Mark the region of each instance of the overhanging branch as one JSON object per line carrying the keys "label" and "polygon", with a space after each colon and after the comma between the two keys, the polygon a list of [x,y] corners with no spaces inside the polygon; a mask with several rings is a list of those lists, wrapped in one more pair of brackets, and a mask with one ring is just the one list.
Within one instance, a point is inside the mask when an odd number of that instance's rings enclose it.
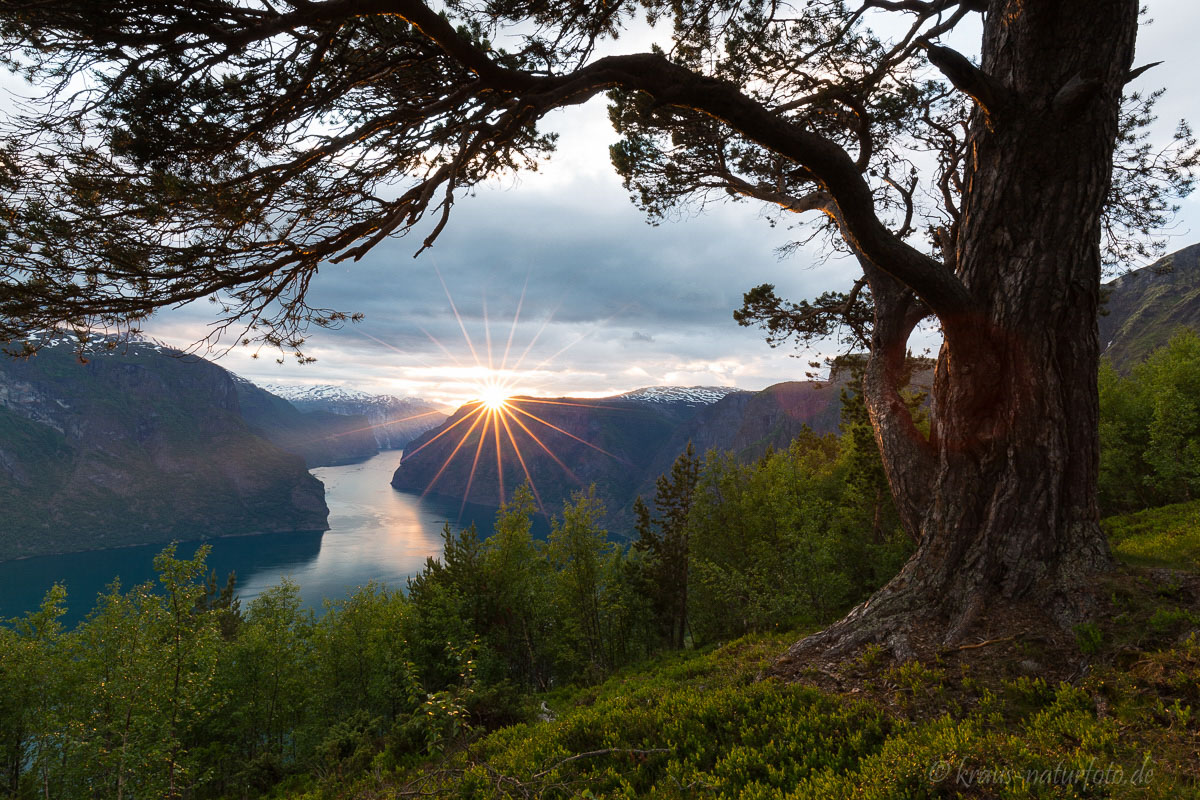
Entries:
{"label": "overhanging branch", "polygon": [[886,228],[875,213],[873,193],[853,158],[837,143],[774,114],[727,82],[698,74],[655,53],[604,57],[574,72],[558,76],[537,76],[499,66],[458,34],[448,21],[415,0],[392,0],[392,8],[480,78],[481,84],[494,91],[510,93],[536,108],[538,117],[565,101],[575,102],[614,87],[644,92],[660,103],[691,109],[720,120],[751,141],[806,168],[836,205],[850,246],[919,294],[938,314],[955,314],[968,310],[974,303],[967,289],[945,266],[905,243]]}

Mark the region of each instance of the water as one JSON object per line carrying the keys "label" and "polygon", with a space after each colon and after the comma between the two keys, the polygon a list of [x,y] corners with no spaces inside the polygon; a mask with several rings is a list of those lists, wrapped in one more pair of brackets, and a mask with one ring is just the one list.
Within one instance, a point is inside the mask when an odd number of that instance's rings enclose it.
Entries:
{"label": "water", "polygon": [[[441,555],[442,529],[447,520],[456,528],[475,522],[482,538],[491,533],[495,509],[469,505],[460,513],[459,502],[396,491],[388,484],[401,455],[398,451],[385,451],[363,463],[315,469],[311,472],[325,484],[331,530],[324,533],[269,534],[180,543],[176,555],[189,558],[202,543],[212,546],[207,563],[218,572],[221,582],[231,570],[238,574],[238,593],[244,604],[286,576],[299,583],[304,606],[319,610],[324,598],[339,599],[372,580],[393,588],[404,588],[407,578],[419,571],[428,557]],[[96,597],[118,576],[125,588],[155,577],[151,561],[163,545],[149,545],[0,562],[0,620],[34,610],[56,581],[64,583],[68,592],[66,625],[71,626],[91,611]],[[535,532],[546,524],[535,520]]]}

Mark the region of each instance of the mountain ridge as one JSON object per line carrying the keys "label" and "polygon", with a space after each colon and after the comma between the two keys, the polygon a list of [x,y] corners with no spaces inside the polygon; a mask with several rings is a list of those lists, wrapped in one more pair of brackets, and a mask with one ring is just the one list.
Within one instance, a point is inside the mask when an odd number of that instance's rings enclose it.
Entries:
{"label": "mountain ridge", "polygon": [[[470,403],[460,408],[440,427],[411,442],[393,476],[392,485],[399,490],[429,493],[482,505],[499,505],[501,473],[508,493],[530,474],[546,513],[557,513],[571,493],[593,484],[609,509],[609,524],[613,529],[631,526],[629,510],[636,495],[653,496],[655,479],[666,471],[691,440],[700,457],[709,449],[732,450],[745,460],[759,457],[770,448],[785,448],[805,426],[824,434],[836,431],[840,415],[841,382],[796,381],[779,383],[757,392],[727,387],[647,387],[603,398],[510,398],[512,423],[499,429],[501,455],[497,466],[495,429],[467,420],[476,406]],[[510,435],[523,453],[520,459],[511,451]],[[546,420],[540,426],[531,416]]]}
{"label": "mountain ridge", "polygon": [[448,416],[439,405],[422,398],[367,393],[361,390],[330,384],[305,385],[301,386],[264,383],[256,384],[260,389],[285,399],[298,409],[308,413],[322,412],[363,417],[379,450],[400,449],[424,432],[441,424]]}
{"label": "mountain ridge", "polygon": [[1110,360],[1119,372],[1126,373],[1158,347],[1164,345],[1179,328],[1184,327],[1200,332],[1200,242],[1181,249],[1159,259],[1148,266],[1126,273],[1103,285],[1101,313],[1099,320],[1100,345],[1102,356]]}

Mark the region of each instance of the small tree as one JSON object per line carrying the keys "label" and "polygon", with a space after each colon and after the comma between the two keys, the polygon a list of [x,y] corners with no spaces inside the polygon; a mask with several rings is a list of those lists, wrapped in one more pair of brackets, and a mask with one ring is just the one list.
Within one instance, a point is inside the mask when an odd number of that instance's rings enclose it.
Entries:
{"label": "small tree", "polygon": [[1110,364],[1103,363],[1100,374],[1100,434],[1102,446],[1100,468],[1100,502],[1108,513],[1123,512],[1200,497],[1200,381],[1200,336],[1184,328],[1125,377],[1119,376]]}
{"label": "small tree", "polygon": [[508,674],[523,686],[543,690],[549,688],[553,663],[549,641],[556,616],[550,599],[551,581],[548,564],[541,554],[539,545],[532,537],[532,518],[537,509],[529,483],[524,483],[515,491],[507,504],[498,511],[494,532],[483,543],[483,570],[486,577],[490,607],[486,628],[486,638],[508,667]]}
{"label": "small tree", "polygon": [[554,519],[545,552],[550,565],[555,569],[555,605],[560,610],[556,633],[565,640],[563,650],[577,661],[585,677],[599,678],[614,666],[610,661],[611,648],[605,640],[607,631],[602,616],[605,591],[605,566],[614,549],[608,542],[600,521],[604,513],[603,503],[596,498],[594,484],[586,494],[580,491],[573,494],[570,502],[564,502],[562,520]]}
{"label": "small tree", "polygon": [[686,641],[688,613],[688,580],[689,576],[688,519],[699,476],[700,460],[695,457],[691,441],[673,464],[670,473],[659,477],[656,482],[655,517],[639,496],[634,503],[635,525],[638,536],[634,546],[647,554],[645,578],[647,582],[646,592],[652,599],[667,642],[673,647],[682,648]]}

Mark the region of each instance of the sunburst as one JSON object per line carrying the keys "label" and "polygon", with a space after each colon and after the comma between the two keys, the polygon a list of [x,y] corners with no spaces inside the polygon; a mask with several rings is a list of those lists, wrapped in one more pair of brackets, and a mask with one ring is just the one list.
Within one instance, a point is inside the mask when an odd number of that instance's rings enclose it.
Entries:
{"label": "sunburst", "polygon": [[478,401],[488,412],[498,412],[506,408],[508,404],[510,393],[506,387],[496,383],[485,383],[480,390]]}
{"label": "sunburst", "polygon": [[[509,361],[527,287],[523,287],[499,364],[495,364],[490,324],[485,300],[483,314],[486,364],[475,344],[439,270],[438,275],[478,374],[482,375],[475,388],[476,397],[464,405],[462,415],[415,449],[404,454],[407,459],[446,436],[446,442],[457,440],[448,455],[421,494],[429,494],[456,458],[471,458],[471,464],[462,498],[463,509],[467,503],[480,463],[494,453],[500,501],[505,502],[504,451],[511,451],[520,467],[521,477],[529,484],[539,509],[545,514],[544,505],[515,431],[521,432],[543,452],[577,484],[583,483],[537,431],[538,427],[569,438],[619,461],[623,459],[539,416],[534,409],[539,405],[575,406],[582,408],[596,408],[596,403],[577,403],[564,399],[549,400],[532,397],[518,386],[521,366],[550,321],[549,316],[510,368]],[[535,372],[583,339],[585,334],[537,365]],[[462,363],[440,342],[426,331],[426,335],[453,361],[461,367]],[[473,452],[463,447],[473,435],[479,435]]]}

